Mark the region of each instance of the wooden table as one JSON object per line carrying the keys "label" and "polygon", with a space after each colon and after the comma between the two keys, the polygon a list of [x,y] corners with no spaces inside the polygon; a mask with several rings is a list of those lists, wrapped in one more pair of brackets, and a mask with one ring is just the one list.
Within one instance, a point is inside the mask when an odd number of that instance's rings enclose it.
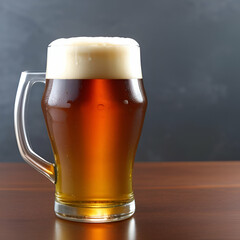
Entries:
{"label": "wooden table", "polygon": [[55,217],[53,209],[54,197],[54,186],[45,178],[25,163],[0,163],[0,239],[33,240],[41,239],[46,240],[69,240],[73,239],[106,240],[134,240],[169,239],[180,240],[209,239],[223,240],[240,239],[240,162],[181,162],[177,163],[136,163],[134,171],[134,186],[137,210],[133,217],[124,221],[105,224],[94,224],[78,223],[62,220]]}

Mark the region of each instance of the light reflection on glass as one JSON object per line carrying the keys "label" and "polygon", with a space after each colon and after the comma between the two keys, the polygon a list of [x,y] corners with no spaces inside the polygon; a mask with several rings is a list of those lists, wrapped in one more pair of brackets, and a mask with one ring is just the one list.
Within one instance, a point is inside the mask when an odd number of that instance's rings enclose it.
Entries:
{"label": "light reflection on glass", "polygon": [[56,218],[55,223],[53,235],[54,234],[53,240],[68,240],[77,239],[100,240],[108,240],[117,239],[132,240],[136,240],[136,228],[135,219],[133,218],[124,221],[109,223],[100,224],[82,223],[73,222],[60,219]]}
{"label": "light reflection on glass", "polygon": [[143,93],[141,91],[142,87],[139,85],[140,83],[138,79],[134,79],[128,83],[130,83],[130,88],[131,92],[133,95],[135,101],[139,102],[143,102]]}

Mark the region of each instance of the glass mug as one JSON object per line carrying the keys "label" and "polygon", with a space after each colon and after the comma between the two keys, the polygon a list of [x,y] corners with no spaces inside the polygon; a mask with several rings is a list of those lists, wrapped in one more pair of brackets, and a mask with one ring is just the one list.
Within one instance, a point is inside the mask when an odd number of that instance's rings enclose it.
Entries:
{"label": "glass mug", "polygon": [[[22,72],[16,96],[14,114],[15,131],[19,150],[23,159],[55,184],[55,212],[58,217],[69,220],[85,222],[109,222],[123,220],[133,215],[135,211],[135,202],[132,187],[132,177],[133,163],[143,124],[147,103],[142,78],[140,59],[140,48],[136,41],[128,38],[78,37],[79,38],[60,39],[53,41],[48,48],[46,73],[40,73]],[[41,105],[54,155],[55,163],[53,164],[45,160],[32,150],[28,141],[25,122],[26,104],[31,87],[37,82],[45,83],[45,90],[42,98]]]}

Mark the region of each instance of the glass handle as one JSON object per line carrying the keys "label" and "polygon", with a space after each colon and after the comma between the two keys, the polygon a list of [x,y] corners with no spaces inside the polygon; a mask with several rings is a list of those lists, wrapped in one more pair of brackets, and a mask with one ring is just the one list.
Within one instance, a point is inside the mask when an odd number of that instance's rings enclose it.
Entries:
{"label": "glass handle", "polygon": [[22,158],[34,168],[45,176],[53,183],[55,183],[55,165],[45,160],[31,149],[27,136],[25,120],[26,118],[26,104],[28,100],[30,90],[34,83],[38,82],[45,83],[45,73],[36,73],[22,72],[19,83],[18,87],[15,101],[14,114],[14,119],[15,131],[18,147]]}

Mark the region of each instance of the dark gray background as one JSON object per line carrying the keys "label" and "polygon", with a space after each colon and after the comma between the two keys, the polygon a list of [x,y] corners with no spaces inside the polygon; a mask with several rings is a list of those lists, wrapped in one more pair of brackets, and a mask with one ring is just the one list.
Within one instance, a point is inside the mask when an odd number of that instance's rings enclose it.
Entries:
{"label": "dark gray background", "polygon": [[[45,71],[47,45],[53,40],[60,37],[83,36],[125,36],[135,38],[140,44],[141,48],[144,79],[149,102],[145,123],[136,158],[137,161],[177,161],[240,160],[240,154],[240,6],[240,0],[132,0],[90,0],[0,0],[0,97],[0,161],[22,161],[18,151],[15,139],[13,124],[13,108],[15,95],[20,74],[22,70]],[[49,143],[40,107],[40,101],[44,86],[39,85],[34,88],[31,95],[30,112],[28,127],[34,150],[47,159],[52,159]]]}

